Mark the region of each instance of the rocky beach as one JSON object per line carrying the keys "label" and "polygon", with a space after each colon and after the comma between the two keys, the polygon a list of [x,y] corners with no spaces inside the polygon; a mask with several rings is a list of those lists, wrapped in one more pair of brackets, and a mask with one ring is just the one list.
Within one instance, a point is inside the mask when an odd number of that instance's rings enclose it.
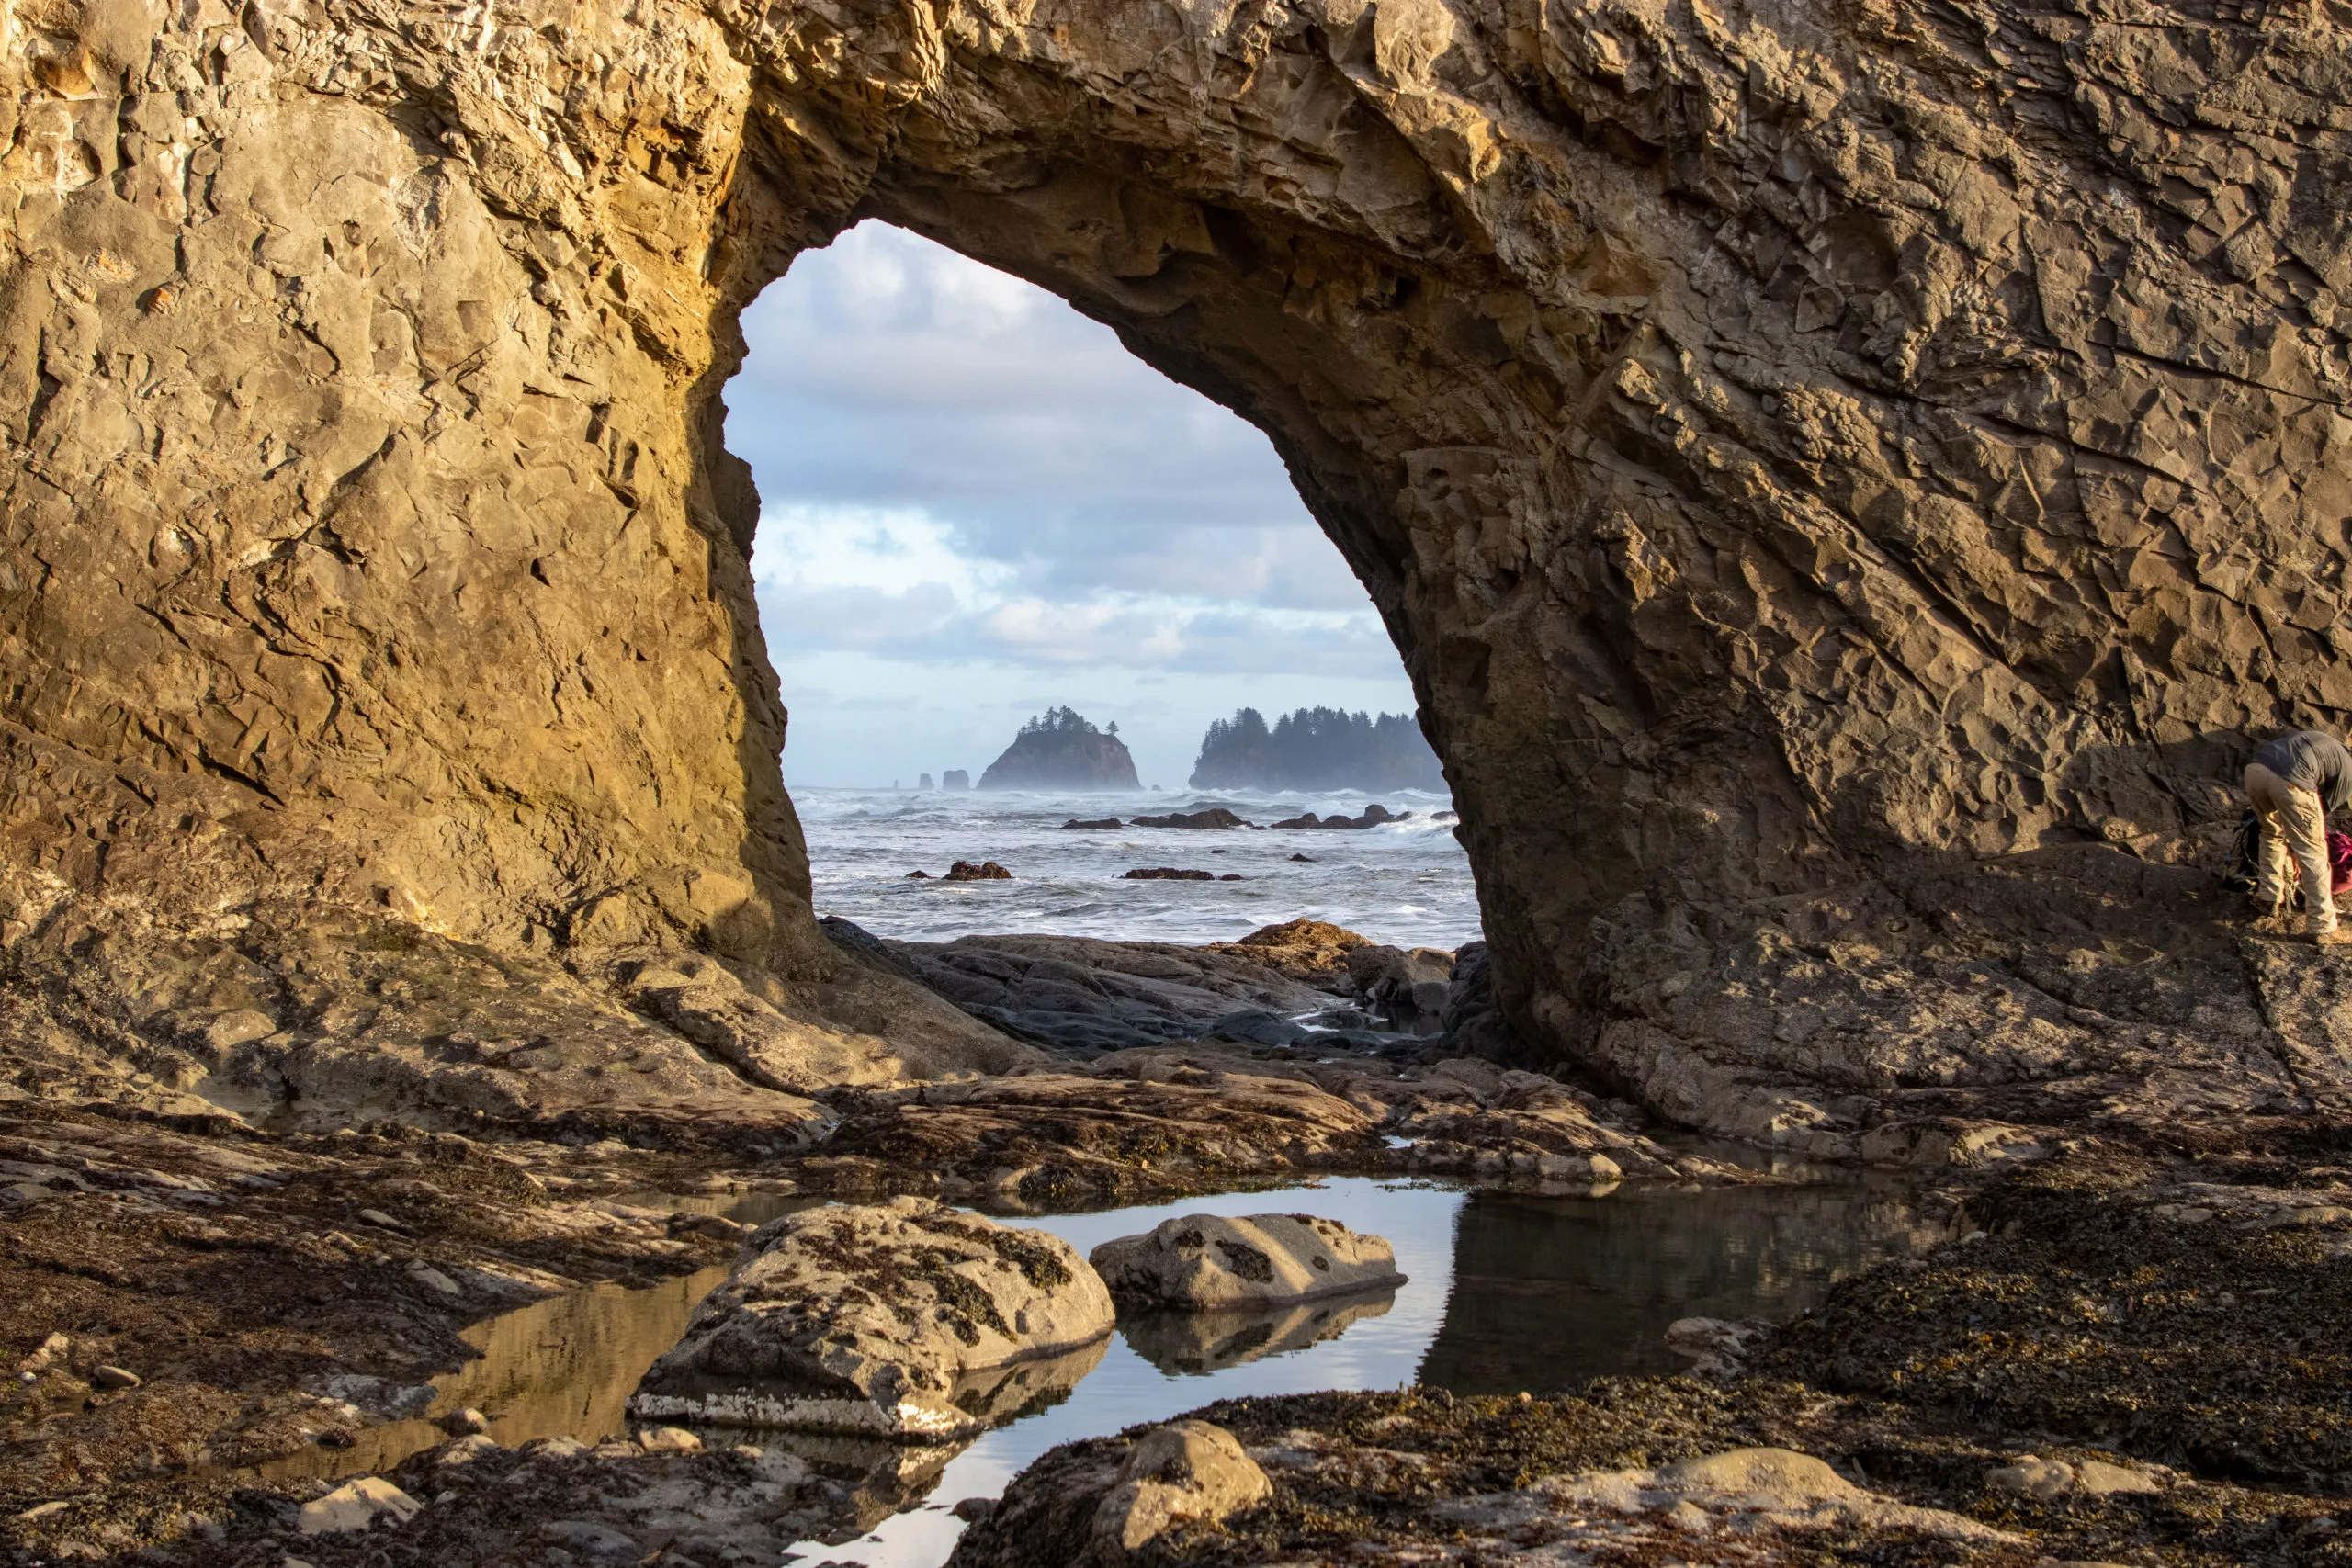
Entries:
{"label": "rocky beach", "polygon": [[[1736,1280],[1699,1281],[1851,1179],[1688,1134],[1590,1080],[1505,1067],[1481,951],[1400,950],[1311,920],[1198,946],[1035,935],[910,942],[831,922],[843,956],[1002,1031],[999,1066],[820,1089],[785,1117],[599,1113],[429,1131],[382,1117],[315,1132],[175,1106],[17,1098],[0,1126],[1,1326],[17,1359],[0,1436],[0,1504],[14,1560],[214,1564],[592,1562],[956,1563],[1590,1562],[2333,1562],[2346,1437],[2352,1174],[2324,1112],[2278,1106],[2167,1140],[2113,1113],[1997,1124],[1943,1114],[1886,1119],[1859,1134],[1886,1194]],[[1478,1280],[1561,1239],[1581,1259],[1606,1256],[1583,1213],[1632,1204],[1607,1245],[1640,1259],[1728,1198],[1692,1272],[1626,1303],[1623,1340],[1590,1339],[1611,1273],[1563,1307]],[[879,1319],[831,1316],[931,1277],[975,1325],[920,1348]],[[1280,1205],[1342,1206],[1354,1224],[1399,1227],[1436,1297],[1400,1310],[1398,1253],[1330,1218],[1234,1220],[1267,1185]],[[811,1345],[879,1333],[845,1384],[730,1304],[800,1300]],[[1410,1228],[1414,1188],[1446,1204],[1518,1204],[1498,1256],[1463,1209],[1429,1242]],[[844,1391],[978,1356],[931,1404]],[[625,1324],[515,1342],[507,1322],[594,1303]],[[934,1271],[978,1245],[1016,1265],[993,1301]],[[725,992],[673,1014],[752,1037],[761,1002]],[[2248,964],[2326,964],[2308,948],[2245,930]],[[1094,1224],[1091,1261],[1035,1228],[984,1233],[976,1207],[1016,1226]],[[1161,1394],[1101,1370],[1107,1344],[1177,1380]],[[1307,1264],[1319,1246],[1344,1260],[1330,1290]],[[780,1013],[743,1057],[775,1063]]]}
{"label": "rocky beach", "polygon": [[[2351,722],[2352,20],[2329,5],[1522,4],[1516,0],[854,4],[25,0],[0,65],[0,1551],[12,1564],[2319,1564],[2346,1562],[2352,976],[2342,954],[2256,922],[2220,874],[2256,739]],[[1262,431],[1399,653],[1447,799],[1152,797],[1114,734],[1058,708],[994,782],[1091,789],[995,842],[961,819],[829,861],[823,798],[786,790],[787,718],[750,569],[762,501],[723,435],[745,308],[802,255],[873,220],[1044,288]]]}

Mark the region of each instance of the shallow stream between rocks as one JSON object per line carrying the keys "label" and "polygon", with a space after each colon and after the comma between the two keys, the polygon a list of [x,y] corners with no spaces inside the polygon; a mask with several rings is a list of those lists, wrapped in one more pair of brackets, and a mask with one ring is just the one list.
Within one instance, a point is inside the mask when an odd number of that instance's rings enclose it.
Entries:
{"label": "shallow stream between rocks", "polygon": [[[1074,1214],[995,1216],[1060,1234],[1081,1252],[1181,1213],[1311,1213],[1389,1239],[1408,1282],[1396,1291],[1250,1314],[1159,1314],[1125,1320],[1113,1337],[1060,1360],[1046,1376],[1065,1392],[961,1449],[908,1449],[765,1432],[710,1431],[707,1440],[788,1446],[858,1479],[864,1534],[797,1546],[806,1562],[931,1568],[945,1560],[964,1525],[949,1510],[961,1498],[995,1497],[1023,1467],[1056,1445],[1170,1417],[1223,1397],[1422,1385],[1469,1394],[1572,1389],[1599,1375],[1676,1372],[1683,1364],[1663,1343],[1667,1325],[1683,1316],[1790,1318],[1808,1308],[1839,1278],[1944,1239],[1899,1182],[1851,1171],[1811,1173],[1804,1182],[1699,1188],[1645,1184],[1547,1192],[1355,1177]],[[466,1331],[484,1357],[436,1382],[432,1416],[471,1405],[491,1416],[491,1436],[507,1446],[559,1435],[591,1441],[627,1431],[626,1400],[647,1367],[679,1337],[696,1302],[727,1275],[723,1265],[644,1288],[600,1285],[525,1306]],[[312,1450],[267,1467],[269,1476],[347,1474],[385,1469],[447,1436],[423,1417],[368,1429],[353,1449]],[[800,1197],[634,1194],[629,1202],[690,1208],[754,1224],[824,1200]]]}

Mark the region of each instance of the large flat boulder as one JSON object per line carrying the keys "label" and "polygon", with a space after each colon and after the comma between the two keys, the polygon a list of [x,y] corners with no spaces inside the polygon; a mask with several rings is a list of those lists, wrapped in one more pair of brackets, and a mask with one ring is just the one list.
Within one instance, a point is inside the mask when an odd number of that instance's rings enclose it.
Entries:
{"label": "large flat boulder", "polygon": [[1066,1057],[1084,1060],[1106,1052],[1200,1039],[1221,1019],[1246,1009],[1288,1017],[1330,1007],[1345,978],[1285,965],[1282,951],[1233,945],[1201,947],[1033,934],[964,937],[948,943],[890,942],[880,943],[896,964],[972,1017]]}
{"label": "large flat boulder", "polygon": [[1298,1301],[1394,1287],[1403,1283],[1389,1243],[1318,1216],[1271,1214],[1237,1218],[1204,1214],[1172,1217],[1146,1234],[1107,1241],[1095,1248],[1089,1260],[1116,1298],[1139,1305],[1218,1308]]}
{"label": "large flat boulder", "polygon": [[1013,1229],[915,1197],[876,1205],[829,1204],[776,1220],[753,1235],[734,1272],[697,1309],[680,1342],[650,1368],[629,1404],[635,1416],[881,1436],[905,1441],[952,1441],[989,1425],[1011,1390],[1023,1404],[1044,1389],[998,1373],[1010,1365],[1070,1355],[1104,1338],[1114,1325],[1113,1303],[1102,1281],[1069,1244],[1046,1233]]}

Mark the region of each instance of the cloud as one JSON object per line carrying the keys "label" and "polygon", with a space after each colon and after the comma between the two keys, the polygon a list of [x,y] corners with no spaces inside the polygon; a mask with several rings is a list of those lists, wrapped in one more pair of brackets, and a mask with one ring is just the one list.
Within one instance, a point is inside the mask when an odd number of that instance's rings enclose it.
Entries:
{"label": "cloud", "polygon": [[1308,514],[1263,434],[1129,355],[1110,331],[1039,289],[903,232],[869,222],[800,261],[744,315],[751,357],[727,390],[729,446],[752,463],[771,513],[818,506],[900,509],[933,518],[964,556],[1015,568],[1032,593],[1063,599],[1092,590],[1205,592],[1268,604],[1330,608],[1363,604],[1363,591]]}
{"label": "cloud", "polygon": [[752,568],[764,629],[774,654],[839,649],[950,665],[991,661],[1057,668],[1102,666],[1175,672],[1359,674],[1394,669],[1395,655],[1374,614],[1361,602],[1341,609],[1299,608],[1208,596],[1212,587],[1244,588],[1272,575],[1262,551],[1217,571],[1216,556],[1204,551],[1198,574],[1163,573],[1162,592],[1109,590],[1097,581],[1068,595],[1034,592],[1027,573],[959,549],[959,531],[917,510],[850,507],[786,507],[767,514],[755,538]]}
{"label": "cloud", "polygon": [[1308,514],[1261,432],[1130,356],[1111,332],[1043,291],[904,232],[869,222],[803,258],[743,316],[751,356],[727,389],[729,446],[751,463],[764,502],[752,561],[763,628],[796,715],[786,775],[842,779],[883,755],[921,756],[951,721],[993,735],[1024,701],[1022,716],[1091,693],[1176,766],[1207,720],[1247,700],[1267,709],[1318,701],[1404,709],[1412,700],[1395,650],[1363,591]]}

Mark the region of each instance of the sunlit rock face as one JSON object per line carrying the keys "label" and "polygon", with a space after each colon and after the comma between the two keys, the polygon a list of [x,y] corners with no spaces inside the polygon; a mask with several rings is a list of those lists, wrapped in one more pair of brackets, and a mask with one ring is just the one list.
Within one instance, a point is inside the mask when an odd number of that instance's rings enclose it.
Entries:
{"label": "sunlit rock face", "polygon": [[1535,1055],[1581,1058],[1685,1121],[1841,1153],[1892,1110],[2136,1114],[2166,1060],[2229,1114],[2307,1094],[2337,1054],[2328,1022],[2278,1035],[2181,862],[2252,728],[2340,719],[2352,682],[2339,660],[2352,464],[2342,310],[2352,310],[2346,28],[2316,9],[2237,21],[1878,2],[1861,7],[1338,0],[1228,8],[1150,4],[401,5],[35,0],[14,14],[0,390],[9,493],[0,577],[0,830],[19,964],[65,927],[198,933],[352,909],[502,950],[686,942],[790,977],[831,966],[809,918],[805,852],[775,765],[786,720],[758,634],[745,560],[757,500],[720,438],[719,387],[742,356],[735,313],[803,249],[876,215],[1061,292],[1151,362],[1264,426],[1403,648],[1481,880],[1501,1000]]}

